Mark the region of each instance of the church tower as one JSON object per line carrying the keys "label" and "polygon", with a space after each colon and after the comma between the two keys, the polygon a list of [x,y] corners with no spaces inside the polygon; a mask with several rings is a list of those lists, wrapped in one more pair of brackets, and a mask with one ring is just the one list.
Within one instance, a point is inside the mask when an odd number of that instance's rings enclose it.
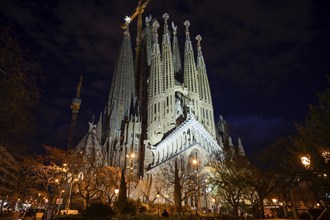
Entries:
{"label": "church tower", "polygon": [[185,27],[185,38],[184,61],[184,86],[187,87],[189,94],[189,102],[191,102],[194,107],[194,114],[198,120],[200,115],[199,112],[199,102],[198,75],[197,77],[198,72],[197,72],[193,49],[191,40],[190,39],[190,34],[189,29],[190,23],[187,19],[184,23]]}
{"label": "church tower", "polygon": [[169,16],[167,13],[163,14],[164,22],[164,30],[162,44],[162,56],[164,84],[164,105],[163,103],[164,109],[164,120],[163,124],[164,124],[165,131],[168,131],[175,127],[174,107],[175,101],[175,87],[174,68],[173,57],[170,39],[170,34],[168,28],[168,22]]}
{"label": "church tower", "polygon": [[164,123],[163,125],[164,117],[164,109],[163,107],[165,98],[163,93],[164,89],[163,71],[161,58],[160,47],[158,41],[158,33],[159,23],[155,20],[152,25],[153,42],[150,72],[148,92],[148,134],[148,138],[151,144],[155,144],[160,141],[164,133]]}
{"label": "church tower", "polygon": [[[102,152],[105,165],[120,167],[136,177],[141,176],[148,180],[148,185],[152,185],[152,176],[165,162],[179,156],[188,158],[194,155],[206,163],[214,151],[222,150],[216,140],[212,101],[205,63],[201,48],[201,37],[197,35],[197,56],[195,57],[189,29],[190,23],[187,19],[184,23],[184,32],[185,38],[182,68],[178,37],[178,27],[172,22],[172,34],[169,29],[169,15],[164,12],[161,40],[159,38],[158,30],[160,26],[159,22],[150,16],[145,18],[145,26],[144,30],[141,23],[143,8],[148,2],[140,2],[137,11],[130,17],[125,17],[126,23],[121,46],[113,74],[108,101],[104,111],[100,113],[99,120],[96,125],[92,124],[89,133],[84,142],[97,143],[98,152]],[[134,61],[129,24],[134,17],[138,17],[138,39],[135,59]],[[89,152],[93,151],[80,145],[78,149],[84,149]]]}
{"label": "church tower", "polygon": [[200,121],[210,133],[213,137],[216,137],[215,133],[214,114],[210,88],[205,64],[204,59],[202,52],[201,42],[202,38],[200,35],[196,35],[197,45],[197,65],[198,77],[199,87],[200,109]]}
{"label": "church tower", "polygon": [[107,165],[126,167],[127,161],[126,155],[138,155],[138,148],[137,150],[138,141],[134,138],[140,135],[141,131],[141,120],[136,114],[135,103],[136,105],[135,80],[134,67],[131,40],[129,29],[129,19],[126,24],[126,28],[124,32],[122,44],[114,72],[111,87],[108,103],[105,110],[104,117],[105,115],[104,122],[102,141],[106,149]]}

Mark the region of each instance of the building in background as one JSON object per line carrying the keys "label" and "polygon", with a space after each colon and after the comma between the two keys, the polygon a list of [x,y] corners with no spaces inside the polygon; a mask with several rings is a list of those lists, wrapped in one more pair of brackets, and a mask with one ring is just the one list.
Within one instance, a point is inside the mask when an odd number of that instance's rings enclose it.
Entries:
{"label": "building in background", "polygon": [[18,181],[19,164],[18,162],[13,156],[5,147],[0,145],[0,203],[1,211],[5,209],[6,207],[7,200],[12,196],[17,189]]}

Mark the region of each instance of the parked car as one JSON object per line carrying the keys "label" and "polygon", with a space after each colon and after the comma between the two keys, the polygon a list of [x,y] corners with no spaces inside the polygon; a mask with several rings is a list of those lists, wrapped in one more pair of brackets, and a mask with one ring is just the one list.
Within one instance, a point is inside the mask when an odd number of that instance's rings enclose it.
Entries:
{"label": "parked car", "polygon": [[43,209],[27,209],[22,215],[20,219],[23,220],[41,220],[45,219],[45,210]]}

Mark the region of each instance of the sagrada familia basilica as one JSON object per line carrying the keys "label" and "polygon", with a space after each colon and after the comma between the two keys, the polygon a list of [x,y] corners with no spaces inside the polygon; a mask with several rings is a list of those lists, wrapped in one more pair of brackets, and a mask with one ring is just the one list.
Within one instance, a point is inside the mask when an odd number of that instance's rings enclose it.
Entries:
{"label": "sagrada familia basilica", "polygon": [[[126,22],[123,26],[124,30],[122,43],[114,70],[110,92],[107,104],[101,113],[96,123],[90,123],[90,129],[75,148],[86,153],[96,155],[100,164],[120,167],[135,178],[133,189],[137,189],[142,180],[148,189],[153,188],[153,180],[161,167],[169,161],[180,156],[188,161],[192,158],[198,160],[201,165],[206,164],[215,151],[221,151],[223,144],[221,136],[225,131],[225,123],[221,116],[219,126],[215,125],[211,92],[207,74],[207,70],[202,51],[202,38],[199,34],[193,38],[190,33],[190,22],[186,20],[181,29],[173,22],[169,23],[169,15],[164,13],[160,22],[150,16],[145,18],[145,25],[142,25],[142,13],[138,13],[135,51],[135,56],[133,56],[132,39],[129,27],[131,17],[126,17]],[[185,31],[184,48],[183,54],[180,53],[179,41],[177,34],[178,29]],[[132,197],[135,190],[130,190]]]}

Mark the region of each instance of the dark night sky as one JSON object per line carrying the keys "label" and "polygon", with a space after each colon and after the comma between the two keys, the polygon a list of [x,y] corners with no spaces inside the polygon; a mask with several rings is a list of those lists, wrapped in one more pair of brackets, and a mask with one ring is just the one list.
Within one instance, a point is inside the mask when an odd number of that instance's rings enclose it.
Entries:
{"label": "dark night sky", "polygon": [[[329,1],[295,0],[172,0],[151,0],[144,15],[152,14],[163,24],[162,14],[166,11],[178,26],[182,53],[184,42],[183,22],[187,19],[191,22],[190,30],[192,38],[200,33],[203,38],[202,45],[212,92],[216,121],[221,113],[229,124],[231,133],[235,143],[238,136],[242,138],[246,151],[250,154],[270,144],[278,137],[292,133],[294,123],[303,121],[307,115],[309,103],[313,104],[317,103],[316,94],[323,91],[327,85],[326,74],[330,75],[329,59],[330,55],[330,5]],[[84,75],[83,87],[81,96],[82,102],[76,133],[79,138],[87,131],[88,122],[94,113],[97,117],[104,108],[109,92],[115,60],[122,38],[121,25],[125,16],[132,14],[138,1],[128,0],[60,0],[56,1],[36,0],[0,0],[0,23],[11,26],[18,35],[20,44],[31,51],[34,60],[40,63],[43,77],[39,84],[42,90],[42,99],[36,115],[39,131],[34,144],[37,149],[42,144],[65,147],[68,127],[70,120],[70,102],[74,95],[80,74]],[[135,23],[129,28],[135,37]]]}

